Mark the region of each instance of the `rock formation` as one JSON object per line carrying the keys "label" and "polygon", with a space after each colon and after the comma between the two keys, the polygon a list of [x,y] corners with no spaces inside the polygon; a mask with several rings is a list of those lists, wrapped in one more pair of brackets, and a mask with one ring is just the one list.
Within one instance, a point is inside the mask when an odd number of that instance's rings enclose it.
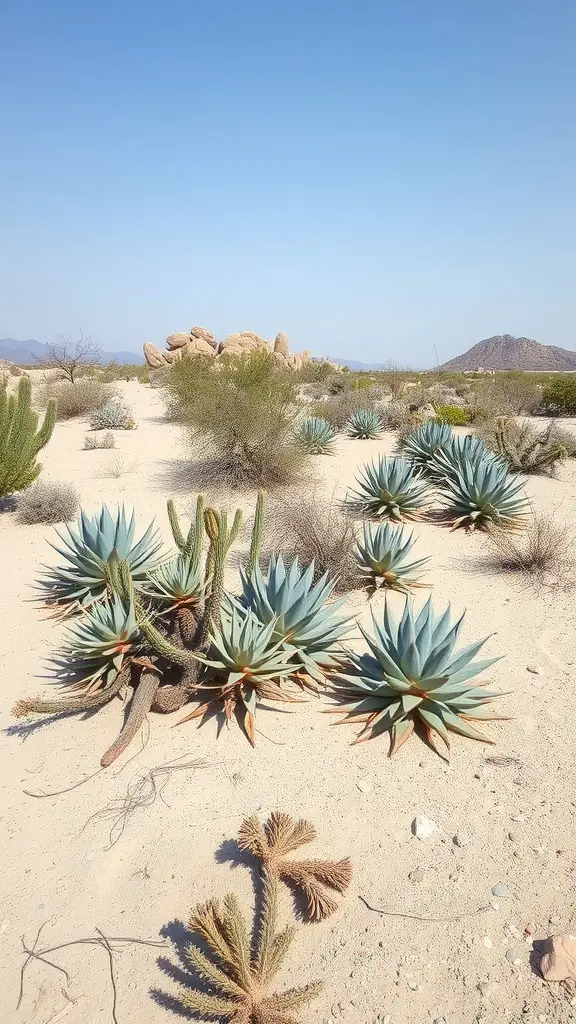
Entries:
{"label": "rock formation", "polygon": [[237,355],[259,350],[264,350],[274,354],[277,360],[293,369],[298,369],[311,360],[312,356],[310,350],[305,350],[301,353],[290,353],[288,338],[284,331],[278,334],[273,344],[251,331],[232,333],[219,343],[211,332],[201,326],[194,326],[188,333],[180,332],[169,335],[166,340],[166,350],[163,351],[150,342],[146,342],[143,347],[145,359],[150,368],[157,369],[169,365],[184,355],[202,355],[216,357],[223,355]]}

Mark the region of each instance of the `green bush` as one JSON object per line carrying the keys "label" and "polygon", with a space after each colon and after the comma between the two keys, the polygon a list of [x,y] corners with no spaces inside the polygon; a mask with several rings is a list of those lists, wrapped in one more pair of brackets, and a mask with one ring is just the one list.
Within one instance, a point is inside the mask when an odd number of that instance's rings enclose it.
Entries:
{"label": "green bush", "polygon": [[224,357],[216,361],[209,357],[184,357],[172,365],[168,382],[168,412],[170,417],[188,426],[191,440],[197,450],[199,441],[204,449],[211,446],[213,458],[204,463],[206,482],[226,482],[234,486],[269,486],[296,481],[307,459],[306,454],[296,449],[291,440],[298,410],[295,392],[295,380],[279,367],[272,354],[261,350],[245,355]]}
{"label": "green bush", "polygon": [[544,389],[542,395],[542,406],[548,414],[560,416],[572,416],[576,415],[576,375],[564,376],[553,379]]}
{"label": "green bush", "polygon": [[85,416],[116,397],[117,392],[113,385],[102,381],[97,378],[83,375],[72,383],[62,380],[54,380],[48,381],[41,386],[38,393],[38,401],[44,407],[51,401],[57,401],[57,420],[64,420],[80,416]]}
{"label": "green bush", "polygon": [[149,383],[149,369],[147,364],[121,364],[113,360],[102,366],[98,373],[99,379],[105,382],[112,382],[120,380],[128,381],[137,378],[140,383]]}
{"label": "green bush", "polygon": [[52,434],[56,418],[56,409],[54,401],[48,403],[42,426],[38,427],[38,415],[31,410],[31,383],[28,376],[20,378],[16,395],[9,395],[6,384],[0,386],[0,499],[7,497],[30,486],[40,473],[41,465],[35,461],[38,452],[46,445]]}
{"label": "green bush", "polygon": [[465,426],[470,422],[468,412],[462,408],[455,406],[436,406],[436,419],[440,422],[448,423],[454,426]]}

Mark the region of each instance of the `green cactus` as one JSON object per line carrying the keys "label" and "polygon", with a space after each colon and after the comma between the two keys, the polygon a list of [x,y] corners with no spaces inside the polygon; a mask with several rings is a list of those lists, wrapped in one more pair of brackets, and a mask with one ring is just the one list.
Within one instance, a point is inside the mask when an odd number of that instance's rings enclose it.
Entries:
{"label": "green cactus", "polygon": [[190,559],[191,565],[198,567],[201,559],[204,531],[204,522],[203,518],[204,508],[204,495],[200,494],[197,499],[194,520],[191,524],[186,538],[182,531],[178,515],[173,500],[169,499],[167,503],[168,516],[174,540],[181,554]]}
{"label": "green cactus", "polygon": [[262,541],[264,519],[265,513],[265,492],[261,490],[258,493],[254,522],[253,525],[247,571],[245,572],[249,580],[258,564]]}
{"label": "green cactus", "polygon": [[237,538],[243,519],[241,510],[236,511],[231,528],[228,527],[228,520],[227,513],[209,508],[204,511],[204,522],[210,545],[207,561],[207,575],[211,580],[211,587],[209,596],[206,601],[200,646],[203,650],[208,640],[209,634],[220,628],[221,617],[220,612],[223,594],[225,562],[230,548]]}
{"label": "green cactus", "polygon": [[37,454],[48,442],[52,434],[56,419],[56,405],[54,401],[49,402],[42,424],[38,429],[38,415],[31,410],[31,383],[29,377],[25,376],[19,380],[17,396],[8,395],[6,382],[0,386],[0,499],[27,488],[37,477],[41,470],[41,465],[35,461]]}

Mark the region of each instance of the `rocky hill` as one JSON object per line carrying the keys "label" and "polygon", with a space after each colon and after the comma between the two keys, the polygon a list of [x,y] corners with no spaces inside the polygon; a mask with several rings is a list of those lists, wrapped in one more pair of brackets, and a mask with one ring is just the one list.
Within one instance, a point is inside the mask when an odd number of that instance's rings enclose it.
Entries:
{"label": "rocky hill", "polygon": [[519,338],[507,334],[499,336],[494,336],[479,342],[463,354],[443,364],[441,369],[460,372],[468,370],[488,369],[493,370],[563,371],[576,370],[576,352],[553,346],[543,345],[534,340],[523,337]]}
{"label": "rocky hill", "polygon": [[[41,358],[47,356],[49,352],[47,344],[31,339],[21,341],[11,338],[2,338],[0,342],[0,359],[13,362],[19,365],[32,366]],[[122,364],[141,364],[145,361],[139,353],[124,351],[115,352],[101,351],[99,361],[105,363],[113,360]]]}

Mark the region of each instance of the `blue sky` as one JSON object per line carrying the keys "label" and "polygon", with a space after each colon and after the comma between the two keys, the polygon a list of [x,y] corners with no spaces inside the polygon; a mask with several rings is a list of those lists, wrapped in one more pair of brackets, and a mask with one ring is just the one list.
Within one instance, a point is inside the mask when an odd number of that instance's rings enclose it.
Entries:
{"label": "blue sky", "polygon": [[1,156],[0,336],[54,340],[58,332],[75,335],[80,328],[106,349],[134,349],[197,323],[221,336],[234,330],[254,330],[268,337],[287,330],[294,348],[311,347],[314,353],[427,367],[454,355],[487,335],[508,332],[576,349],[576,221],[575,204],[576,4],[571,0],[331,0],[214,0],[210,3],[134,0],[3,0],[0,32]]}

